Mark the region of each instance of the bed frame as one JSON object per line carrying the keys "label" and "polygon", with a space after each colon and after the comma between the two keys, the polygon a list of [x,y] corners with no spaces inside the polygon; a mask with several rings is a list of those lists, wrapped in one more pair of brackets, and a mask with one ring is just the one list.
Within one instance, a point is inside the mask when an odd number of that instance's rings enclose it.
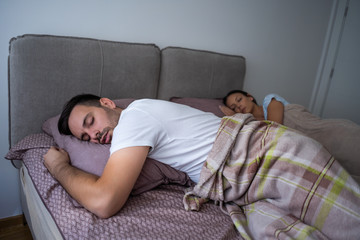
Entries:
{"label": "bed frame", "polygon": [[[167,100],[171,97],[187,97],[218,98],[222,97],[229,91],[233,89],[242,89],[245,72],[245,57],[176,47],[168,47],[162,50],[154,44],[130,43],[73,37],[41,35],[21,35],[10,40],[8,67],[9,104],[9,141],[10,147],[29,134],[41,132],[42,123],[49,118],[59,113],[66,101],[76,94],[85,93],[95,94],[113,99],[124,98],[155,98]],[[25,173],[21,172],[22,184],[22,203],[24,212],[34,236],[49,237],[40,233],[46,218],[36,216],[34,221],[27,200],[27,190],[24,186]]]}

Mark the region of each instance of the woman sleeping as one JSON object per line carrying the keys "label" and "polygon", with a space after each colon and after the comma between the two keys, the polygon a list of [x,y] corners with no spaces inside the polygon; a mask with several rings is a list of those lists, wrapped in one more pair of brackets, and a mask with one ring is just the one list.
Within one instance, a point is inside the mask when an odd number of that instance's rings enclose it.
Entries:
{"label": "woman sleeping", "polygon": [[322,119],[312,114],[303,106],[296,104],[291,104],[279,95],[274,94],[270,94],[265,97],[262,106],[258,105],[254,97],[250,94],[244,91],[238,90],[233,90],[226,95],[223,99],[224,106],[220,106],[221,111],[226,115],[230,116],[236,113],[250,113],[258,120],[267,120],[279,123],[296,130],[320,142],[353,176],[360,184],[360,161],[358,161],[360,154],[360,126],[351,121],[344,119]]}

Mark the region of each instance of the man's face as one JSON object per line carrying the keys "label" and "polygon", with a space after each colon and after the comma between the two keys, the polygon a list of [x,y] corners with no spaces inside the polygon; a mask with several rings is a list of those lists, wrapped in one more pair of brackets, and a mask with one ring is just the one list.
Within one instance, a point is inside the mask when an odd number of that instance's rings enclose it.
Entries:
{"label": "man's face", "polygon": [[69,117],[68,123],[70,130],[75,137],[81,140],[85,141],[89,141],[95,143],[106,144],[110,144],[112,139],[113,131],[117,124],[119,119],[120,114],[117,111],[106,106],[102,107],[89,106],[81,105],[76,105],[73,109]]}

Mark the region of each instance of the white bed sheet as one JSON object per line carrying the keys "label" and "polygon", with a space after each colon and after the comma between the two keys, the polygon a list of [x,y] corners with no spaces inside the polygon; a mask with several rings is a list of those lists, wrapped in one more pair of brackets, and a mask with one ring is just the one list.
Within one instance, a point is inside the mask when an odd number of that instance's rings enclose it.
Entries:
{"label": "white bed sheet", "polygon": [[46,240],[53,239],[55,240],[60,239],[64,239],[60,232],[56,224],[51,215],[43,203],[37,191],[25,166],[23,165],[20,169],[20,177],[22,192],[22,200],[21,200],[25,214],[27,220],[32,233],[33,238],[37,240]]}

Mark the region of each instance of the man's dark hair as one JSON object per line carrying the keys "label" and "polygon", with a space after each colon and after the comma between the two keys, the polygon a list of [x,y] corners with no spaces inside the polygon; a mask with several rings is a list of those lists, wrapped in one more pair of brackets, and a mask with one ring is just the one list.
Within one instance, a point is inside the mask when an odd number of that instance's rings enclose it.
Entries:
{"label": "man's dark hair", "polygon": [[99,107],[101,106],[100,101],[100,97],[92,94],[81,94],[74,97],[67,102],[64,107],[60,116],[58,123],[58,129],[61,134],[68,135],[72,135],[68,123],[69,117],[74,107],[77,105],[95,106]]}
{"label": "man's dark hair", "polygon": [[[227,94],[223,99],[223,103],[226,107],[226,103],[229,96],[235,93],[240,93],[246,96],[250,96],[249,95],[246,91],[238,90],[233,90],[228,93]],[[256,100],[253,96],[253,102],[257,105],[258,105]]]}

